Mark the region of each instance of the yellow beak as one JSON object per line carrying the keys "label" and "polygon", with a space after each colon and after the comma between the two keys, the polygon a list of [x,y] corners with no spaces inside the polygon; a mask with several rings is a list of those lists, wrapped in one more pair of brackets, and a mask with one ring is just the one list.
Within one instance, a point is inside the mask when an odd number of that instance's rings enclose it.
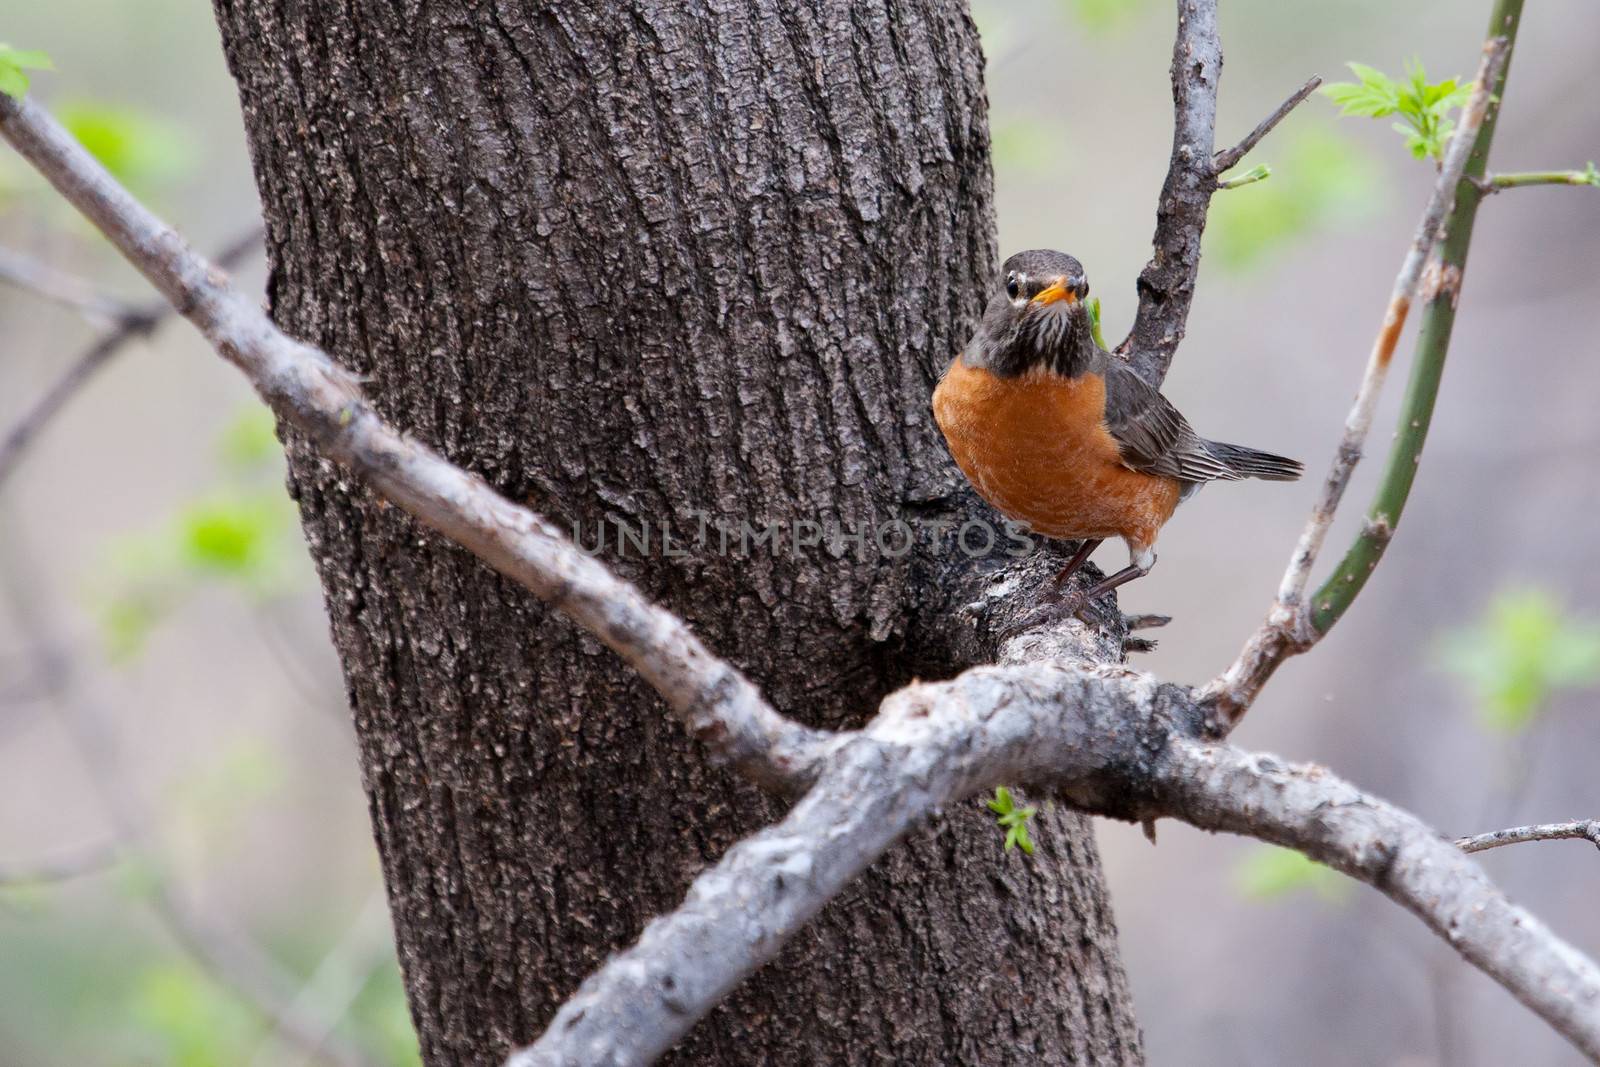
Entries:
{"label": "yellow beak", "polygon": [[1032,302],[1046,305],[1059,301],[1065,301],[1070,304],[1077,302],[1078,298],[1076,293],[1066,285],[1066,278],[1057,278],[1047,287],[1034,296]]}

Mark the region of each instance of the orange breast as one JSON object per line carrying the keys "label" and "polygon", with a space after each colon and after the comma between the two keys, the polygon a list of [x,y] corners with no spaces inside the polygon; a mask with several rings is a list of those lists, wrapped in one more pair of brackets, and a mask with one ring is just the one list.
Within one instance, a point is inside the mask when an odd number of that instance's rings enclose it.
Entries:
{"label": "orange breast", "polygon": [[945,374],[934,394],[934,414],[955,460],[977,491],[1001,512],[1048,536],[1069,539],[1122,537],[1135,546],[1150,546],[1177,505],[1181,486],[1175,479],[1135,472],[1121,464],[1118,447],[1104,425],[1105,385],[1101,375],[1085,374],[1073,380],[1042,370],[1008,379],[968,367],[958,358]]}

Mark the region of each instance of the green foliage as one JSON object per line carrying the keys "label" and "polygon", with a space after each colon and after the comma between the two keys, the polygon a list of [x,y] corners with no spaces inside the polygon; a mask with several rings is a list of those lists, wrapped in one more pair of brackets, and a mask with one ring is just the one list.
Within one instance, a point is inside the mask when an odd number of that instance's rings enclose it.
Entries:
{"label": "green foliage", "polygon": [[1592,186],[1600,187],[1600,169],[1597,169],[1595,161],[1589,161],[1586,168],[1583,172],[1583,182]]}
{"label": "green foliage", "polygon": [[57,117],[65,128],[115,177],[124,184],[146,189],[180,178],[192,169],[196,155],[192,141],[175,125],[132,108],[95,102],[78,101],[64,104],[57,110]]}
{"label": "green foliage", "polygon": [[54,70],[53,62],[47,54],[41,51],[17,49],[0,41],[0,93],[19,100],[24,97],[30,85],[30,79],[25,70]]}
{"label": "green foliage", "polygon": [[1474,691],[1480,717],[1487,727],[1510,734],[1526,730],[1560,690],[1600,685],[1600,624],[1571,618],[1548,592],[1536,588],[1504,592],[1495,598],[1477,624],[1446,634],[1439,646],[1442,665]]}
{"label": "green foliage", "polygon": [[128,1014],[134,1030],[144,1035],[150,1058],[137,1055],[130,1057],[134,1062],[156,1062],[173,1067],[205,1067],[225,1063],[248,1063],[263,1034],[263,1025],[254,1012],[190,965],[169,964],[147,969],[135,979],[129,996]]}
{"label": "green foliage", "polygon": [[1310,128],[1284,140],[1282,163],[1273,170],[1273,179],[1213,199],[1205,238],[1207,255],[1228,270],[1241,271],[1257,267],[1297,238],[1340,221],[1356,218],[1374,210],[1381,189],[1379,169],[1359,147],[1326,130]]}
{"label": "green foliage", "polygon": [[250,405],[223,430],[218,439],[218,454],[224,463],[243,472],[257,469],[278,459],[281,454],[281,446],[276,435],[276,422],[271,410],[263,405]]}
{"label": "green foliage", "polygon": [[998,825],[1006,831],[1004,845],[1005,850],[1019,848],[1025,853],[1031,855],[1035,849],[1027,828],[1027,823],[1038,811],[1033,807],[1018,808],[1010,791],[1002,785],[996,789],[995,797],[987,802],[987,808],[996,813]]}
{"label": "green foliage", "polygon": [[295,565],[304,559],[293,509],[281,484],[282,454],[274,434],[272,417],[265,407],[253,405],[225,428],[216,447],[222,476],[217,487],[181,507],[155,530],[124,536],[112,544],[106,576],[94,584],[107,592],[96,607],[108,653],[114,661],[126,661],[140,652],[154,629],[176,608],[205,585],[221,583],[256,600],[268,599],[288,587]]}
{"label": "green foliage", "polygon": [[1235,866],[1235,883],[1240,893],[1249,898],[1261,900],[1273,900],[1301,891],[1310,891],[1330,903],[1340,903],[1349,895],[1350,883],[1335,871],[1316,862],[1298,851],[1270,845],[1258,845],[1251,849]]}
{"label": "green foliage", "polygon": [[1380,118],[1398,114],[1403,121],[1394,124],[1394,129],[1404,137],[1408,148],[1416,159],[1442,159],[1455,123],[1450,113],[1466,105],[1475,85],[1452,77],[1436,83],[1429,83],[1423,66],[1418,58],[1407,63],[1406,76],[1395,81],[1374,68],[1353,61],[1348,65],[1359,81],[1334,83],[1323,86],[1320,91],[1338,105],[1345,116]]}
{"label": "green foliage", "polygon": [[267,567],[275,527],[282,514],[276,497],[246,496],[227,496],[198,502],[188,507],[179,517],[184,561],[195,570],[233,578],[248,578]]}
{"label": "green foliage", "polygon": [[396,1067],[422,1067],[417,1035],[411,1018],[399,969],[395,963],[375,972],[352,1007],[351,1015],[381,1054],[381,1062]]}
{"label": "green foliage", "polygon": [[1118,29],[1126,24],[1135,16],[1150,5],[1148,0],[1066,0],[1066,7],[1079,25],[1090,32],[1104,34]]}
{"label": "green foliage", "polygon": [[1062,143],[1057,131],[1047,124],[1025,116],[1014,116],[995,120],[991,127],[991,156],[995,167],[1001,171],[1019,173],[1059,172],[1063,162]]}

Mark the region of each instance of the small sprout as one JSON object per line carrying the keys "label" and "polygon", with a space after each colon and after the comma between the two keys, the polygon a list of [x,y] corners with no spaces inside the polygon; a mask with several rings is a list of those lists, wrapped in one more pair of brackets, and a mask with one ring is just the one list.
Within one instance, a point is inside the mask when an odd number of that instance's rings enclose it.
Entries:
{"label": "small sprout", "polygon": [[1017,807],[1010,791],[1004,785],[996,788],[995,797],[987,802],[988,809],[996,813],[998,825],[1006,831],[1004,849],[1020,848],[1026,854],[1033,855],[1034,846],[1027,828],[1027,822],[1038,812],[1035,807]]}
{"label": "small sprout", "polygon": [[1270,166],[1263,164],[1259,164],[1243,174],[1231,178],[1220,180],[1217,186],[1219,190],[1233,189],[1264,180],[1270,176],[1272,172]]}
{"label": "small sprout", "polygon": [[20,101],[24,97],[30,85],[30,79],[25,70],[54,70],[53,62],[47,54],[41,51],[16,49],[0,41],[0,93]]}
{"label": "small sprout", "polygon": [[1402,135],[1415,158],[1442,159],[1455,123],[1450,113],[1464,106],[1470,98],[1475,83],[1449,78],[1437,83],[1429,83],[1421,60],[1413,59],[1407,66],[1405,77],[1397,81],[1366,65],[1353,62],[1347,64],[1359,81],[1328,84],[1319,90],[1341,108],[1344,116],[1379,118],[1397,114],[1405,121],[1394,123],[1394,129]]}
{"label": "small sprout", "polygon": [[1581,173],[1581,179],[1582,183],[1597,187],[1600,187],[1600,169],[1597,169],[1595,161],[1590,161],[1587,165],[1586,169]]}

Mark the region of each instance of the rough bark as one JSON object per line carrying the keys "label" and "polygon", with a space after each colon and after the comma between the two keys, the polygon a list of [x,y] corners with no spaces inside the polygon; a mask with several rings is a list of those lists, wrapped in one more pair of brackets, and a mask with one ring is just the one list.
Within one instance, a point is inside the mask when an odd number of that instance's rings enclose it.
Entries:
{"label": "rough bark", "polygon": [[[216,0],[218,20],[241,98],[268,227],[273,318],[363,375],[381,412],[510,496],[571,524],[592,545],[603,520],[653,528],[651,551],[619,553],[612,525],[604,556],[758,681],[779,707],[819,726],[853,725],[913,672],[952,673],[966,662],[925,618],[942,610],[937,578],[957,563],[947,535],[896,559],[874,548],[792,551],[794,521],[872,530],[877,522],[961,517],[968,506],[926,409],[935,376],[970,332],[995,259],[981,54],[963,4],[941,0],[710,3],[258,5]],[[539,1033],[584,975],[679,900],[694,874],[779,810],[753,788],[709,768],[645,687],[591,638],[292,442],[291,473],[343,663],[413,1014],[428,1064],[483,1064]],[[785,953],[696,1028],[673,1055],[681,1062],[1137,1062],[1138,1041],[1092,838],[1081,815],[1050,814],[1032,863],[1001,855],[995,829],[973,804],[947,814],[849,888]],[[705,517],[787,529],[777,549],[695,544]],[[663,522],[684,554],[662,551]]]}

